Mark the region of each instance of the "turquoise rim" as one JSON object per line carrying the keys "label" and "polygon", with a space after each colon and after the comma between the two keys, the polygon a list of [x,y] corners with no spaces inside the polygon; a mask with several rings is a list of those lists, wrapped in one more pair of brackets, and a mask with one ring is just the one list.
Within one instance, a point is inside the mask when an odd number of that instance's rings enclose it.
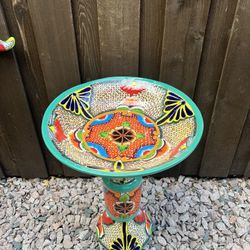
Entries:
{"label": "turquoise rim", "polygon": [[111,178],[104,177],[102,178],[103,180],[104,185],[109,189],[113,191],[120,192],[129,192],[140,186],[142,183],[142,177],[140,176],[138,177],[136,177],[135,180],[130,183],[124,184],[116,184],[111,182]]}
{"label": "turquoise rim", "polygon": [[[50,104],[46,110],[43,117],[42,124],[42,136],[45,143],[47,147],[54,157],[58,159],[60,162],[73,169],[80,172],[85,173],[96,176],[107,177],[115,177],[119,178],[130,177],[143,176],[155,174],[166,170],[171,168],[175,166],[184,160],[194,151],[198,144],[201,138],[203,133],[204,127],[203,119],[200,111],[192,99],[185,94],[183,92],[168,84],[164,83],[158,81],[145,78],[135,77],[118,76],[116,77],[111,77],[103,78],[95,80],[82,84],[75,86],[65,91],[55,98]],[[144,81],[160,86],[165,89],[170,90],[176,93],[186,100],[187,100],[194,112],[196,121],[196,133],[191,144],[180,156],[173,159],[165,163],[155,167],[141,171],[129,172],[109,172],[91,168],[79,164],[63,156],[57,149],[49,137],[47,127],[50,115],[56,106],[63,98],[82,87],[99,83],[109,83],[106,81],[125,80],[127,79],[140,80]]]}

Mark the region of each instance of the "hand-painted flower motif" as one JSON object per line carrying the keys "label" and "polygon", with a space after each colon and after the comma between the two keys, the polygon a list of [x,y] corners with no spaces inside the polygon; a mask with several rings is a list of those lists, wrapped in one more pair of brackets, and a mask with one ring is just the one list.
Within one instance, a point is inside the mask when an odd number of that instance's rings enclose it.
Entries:
{"label": "hand-painted flower motif", "polygon": [[145,158],[151,151],[155,151],[159,144],[159,128],[154,124],[153,120],[142,114],[126,110],[117,110],[101,114],[86,124],[84,128],[85,133],[82,136],[82,140],[90,152],[101,158],[116,162],[120,161],[125,162],[138,160],[138,158]]}
{"label": "hand-painted flower motif", "polygon": [[90,86],[83,88],[69,95],[60,102],[60,105],[65,109],[77,115],[81,115],[87,119],[89,119],[88,120],[92,118],[92,116],[88,111],[90,107],[89,103],[91,94],[91,86]]}
{"label": "hand-painted flower motif", "polygon": [[140,250],[141,248],[141,247],[138,242],[136,238],[136,237],[131,236],[127,231],[127,224],[125,221],[122,225],[123,238],[117,238],[111,245],[110,250]]}
{"label": "hand-painted flower motif", "polygon": [[194,114],[191,107],[186,101],[176,94],[171,91],[168,91],[165,98],[164,103],[164,109],[163,111],[165,114],[157,120],[157,125],[162,125],[166,123],[178,122],[180,120],[190,117],[192,117]]}

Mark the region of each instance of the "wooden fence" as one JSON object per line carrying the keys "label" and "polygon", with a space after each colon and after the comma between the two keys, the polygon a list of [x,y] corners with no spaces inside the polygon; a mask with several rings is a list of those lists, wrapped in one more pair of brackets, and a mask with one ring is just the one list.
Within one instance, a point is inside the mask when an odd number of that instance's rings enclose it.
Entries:
{"label": "wooden fence", "polygon": [[45,177],[50,175],[71,176],[81,175],[61,165],[46,149],[42,141],[40,127],[44,111],[51,100],[64,90],[82,82],[106,76],[128,75],[146,77],[169,83],[185,92],[195,101],[203,113],[205,125],[205,133],[197,150],[182,164],[164,173],[165,176],[176,176],[180,175],[208,177],[250,176],[250,28],[250,0],[244,0],[153,0],[2,0],[0,4],[0,39],[6,39],[10,34],[16,38],[16,45],[13,51],[0,54],[0,176]]}

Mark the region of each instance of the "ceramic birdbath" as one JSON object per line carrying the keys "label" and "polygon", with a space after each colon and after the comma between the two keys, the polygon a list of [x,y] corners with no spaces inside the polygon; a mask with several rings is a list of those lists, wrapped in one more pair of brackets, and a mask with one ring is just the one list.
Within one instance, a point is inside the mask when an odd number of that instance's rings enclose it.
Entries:
{"label": "ceramic birdbath", "polygon": [[44,115],[42,125],[42,135],[49,150],[57,159],[67,166],[75,170],[92,175],[102,177],[104,190],[105,211],[100,215],[96,229],[98,239],[105,249],[122,250],[137,250],[142,249],[152,236],[152,227],[150,215],[140,208],[142,177],[161,172],[175,166],[189,156],[197,146],[201,138],[203,130],[203,121],[200,111],[191,99],[182,92],[167,84],[148,79],[132,77],[111,77],[97,80],[76,86],[60,94],[49,106]]}

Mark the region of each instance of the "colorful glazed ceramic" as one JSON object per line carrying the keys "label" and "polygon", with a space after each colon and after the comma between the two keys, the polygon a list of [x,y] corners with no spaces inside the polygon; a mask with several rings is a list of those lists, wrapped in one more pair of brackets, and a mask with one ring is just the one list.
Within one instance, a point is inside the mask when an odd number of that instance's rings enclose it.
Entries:
{"label": "colorful glazed ceramic", "polygon": [[199,143],[203,130],[203,121],[199,110],[192,100],[183,93],[169,85],[148,79],[129,77],[110,77],[86,83],[72,88],[59,95],[49,106],[44,115],[42,126],[42,132],[46,145],[54,156],[64,164],[76,170],[90,174],[103,177],[104,183],[104,195],[106,210],[100,217],[97,228],[97,234],[100,241],[107,249],[141,249],[148,240],[151,234],[151,226],[150,217],[140,209],[141,185],[141,176],[153,174],[171,168],[189,156]]}
{"label": "colorful glazed ceramic", "polygon": [[15,45],[15,38],[13,37],[11,37],[6,40],[7,41],[0,40],[0,52],[4,52],[9,50],[13,48]]}

